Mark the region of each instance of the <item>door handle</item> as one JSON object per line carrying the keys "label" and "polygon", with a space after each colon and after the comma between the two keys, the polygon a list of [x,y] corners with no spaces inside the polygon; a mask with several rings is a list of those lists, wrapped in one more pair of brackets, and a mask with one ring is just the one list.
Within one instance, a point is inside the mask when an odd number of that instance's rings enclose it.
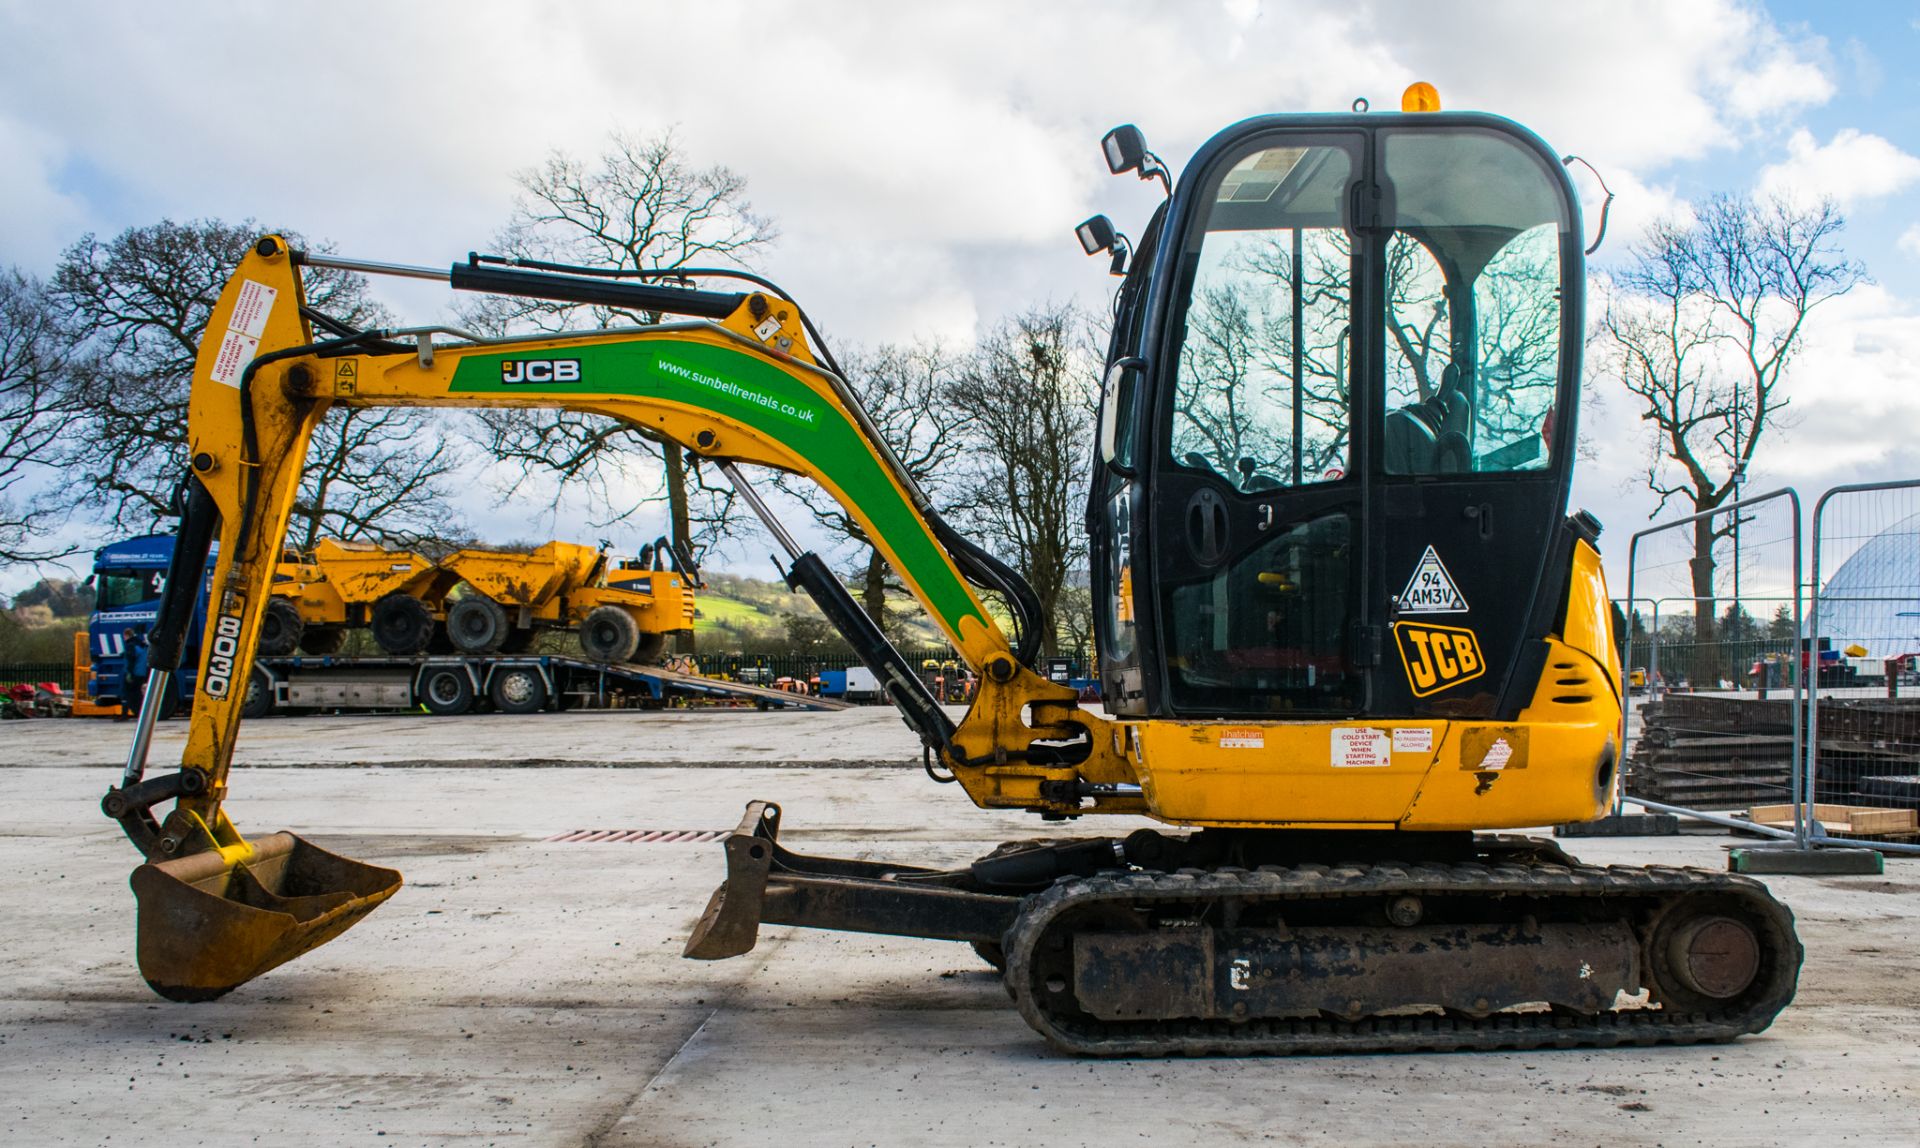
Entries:
{"label": "door handle", "polygon": [[1492,539],[1493,533],[1493,506],[1490,502],[1466,506],[1463,511],[1463,516],[1477,522],[1479,536],[1483,541]]}

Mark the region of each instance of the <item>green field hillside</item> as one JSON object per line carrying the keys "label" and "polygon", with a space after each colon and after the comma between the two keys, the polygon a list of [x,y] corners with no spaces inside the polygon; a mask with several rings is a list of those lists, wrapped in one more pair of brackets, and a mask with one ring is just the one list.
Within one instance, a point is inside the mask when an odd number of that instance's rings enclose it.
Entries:
{"label": "green field hillside", "polygon": [[[699,592],[696,632],[699,649],[703,652],[788,652],[809,644],[826,629],[826,619],[806,593],[791,591],[782,583],[708,571],[705,589]],[[897,643],[907,647],[944,644],[944,639],[925,612],[909,595],[889,595],[890,628]]]}

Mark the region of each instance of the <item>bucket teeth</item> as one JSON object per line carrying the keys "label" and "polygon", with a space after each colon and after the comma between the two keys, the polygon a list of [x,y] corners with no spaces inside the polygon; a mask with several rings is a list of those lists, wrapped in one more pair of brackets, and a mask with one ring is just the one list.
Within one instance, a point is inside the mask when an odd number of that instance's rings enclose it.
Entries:
{"label": "bucket teeth", "polygon": [[403,879],[398,871],[344,858],[285,831],[254,841],[252,860],[231,864],[215,851],[139,866],[129,878],[138,904],[137,951],[141,974],[158,994],[173,1001],[213,1000],[257,976],[327,942],[351,927],[399,889]]}

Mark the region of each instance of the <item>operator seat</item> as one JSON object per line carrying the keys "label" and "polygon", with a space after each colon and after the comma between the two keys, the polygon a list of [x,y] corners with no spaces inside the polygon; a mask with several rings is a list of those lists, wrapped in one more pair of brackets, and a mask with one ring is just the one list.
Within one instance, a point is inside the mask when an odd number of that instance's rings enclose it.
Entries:
{"label": "operator seat", "polygon": [[1449,363],[1443,371],[1441,388],[1433,397],[1407,405],[1388,414],[1383,425],[1385,470],[1388,474],[1417,475],[1464,473],[1471,469],[1471,451],[1468,433],[1472,411],[1462,381],[1463,373],[1456,364]]}

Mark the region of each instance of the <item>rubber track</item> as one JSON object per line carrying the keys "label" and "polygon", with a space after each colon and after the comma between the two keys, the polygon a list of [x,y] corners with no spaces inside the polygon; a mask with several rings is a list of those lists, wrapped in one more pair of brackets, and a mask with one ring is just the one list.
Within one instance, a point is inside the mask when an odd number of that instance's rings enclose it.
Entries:
{"label": "rubber track", "polygon": [[[1457,864],[1265,867],[1254,871],[1233,869],[1105,873],[1091,878],[1067,878],[1030,900],[1007,934],[1007,985],[1023,1017],[1055,1047],[1075,1055],[1125,1057],[1180,1055],[1276,1055],[1635,1046],[1720,1042],[1764,1030],[1793,997],[1802,956],[1790,913],[1758,880],[1693,868],[1465,863]],[[1110,1022],[1053,1013],[1032,990],[1031,956],[1046,931],[1062,914],[1108,900],[1130,905],[1230,897],[1250,902],[1406,894],[1428,896],[1624,897],[1670,901],[1706,895],[1733,896],[1748,902],[1771,929],[1762,927],[1763,975],[1772,981],[1747,993],[1748,1006],[1734,1011],[1681,1013],[1646,1007],[1589,1015],[1560,1012],[1496,1013],[1484,1018],[1449,1015],[1393,1015],[1355,1020],[1297,1019]],[[1647,942],[1636,910],[1635,931]]]}

